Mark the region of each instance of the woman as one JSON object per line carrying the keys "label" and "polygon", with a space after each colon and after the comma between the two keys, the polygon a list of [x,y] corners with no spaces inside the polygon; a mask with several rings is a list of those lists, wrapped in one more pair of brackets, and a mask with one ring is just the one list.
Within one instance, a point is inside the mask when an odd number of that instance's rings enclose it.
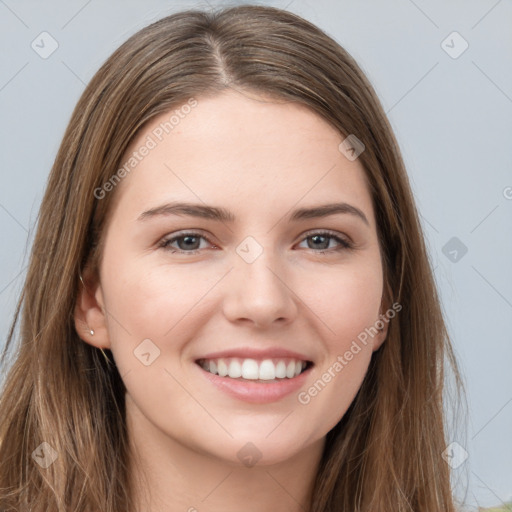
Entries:
{"label": "woman", "polygon": [[23,511],[176,511],[180,510],[371,511],[445,512],[454,510],[448,466],[441,456],[446,447],[442,398],[445,356],[458,376],[407,175],[393,133],[373,89],[353,59],[338,44],[312,24],[288,12],[268,7],[244,5],[210,14],[198,11],[179,12],[142,29],[115,51],[90,82],[76,106],[52,170],[43,203],[26,282],[7,345],[12,344],[17,318],[21,317],[20,342],[0,400],[0,509]]}

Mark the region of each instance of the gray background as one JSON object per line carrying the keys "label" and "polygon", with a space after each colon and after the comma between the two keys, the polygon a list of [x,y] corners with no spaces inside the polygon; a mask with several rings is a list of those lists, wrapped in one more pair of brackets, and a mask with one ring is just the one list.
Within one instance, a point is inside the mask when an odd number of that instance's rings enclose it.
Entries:
{"label": "gray background", "polygon": [[[469,504],[488,506],[512,499],[512,264],[512,4],[510,0],[455,1],[399,0],[387,1],[284,0],[258,3],[289,9],[321,27],[355,57],[372,82],[390,118],[404,155],[421,215],[449,327],[467,385],[469,404],[467,439],[458,440],[470,456],[454,473]],[[2,242],[0,249],[0,347],[3,343],[26,270],[27,254],[46,180],[73,108],[89,79],[112,51],[130,35],[157,18],[185,8],[229,5],[225,2],[126,1],[74,0],[28,1],[0,0],[0,110],[1,114],[0,219]],[[40,34],[46,30],[59,46],[48,58],[43,58],[31,47],[32,41],[42,46]],[[460,54],[466,40],[470,47]],[[463,39],[450,35],[455,30]],[[52,41],[45,38],[46,50]]]}

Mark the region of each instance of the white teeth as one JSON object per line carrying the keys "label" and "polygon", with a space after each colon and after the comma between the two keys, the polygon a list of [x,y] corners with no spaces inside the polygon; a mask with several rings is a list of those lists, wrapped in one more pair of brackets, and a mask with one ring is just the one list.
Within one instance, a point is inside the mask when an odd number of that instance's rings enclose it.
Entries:
{"label": "white teeth", "polygon": [[218,368],[217,368],[219,376],[224,377],[228,375],[228,367],[226,363],[223,359],[219,359],[218,362]]}
{"label": "white teeth", "polygon": [[257,380],[259,377],[258,364],[255,360],[251,359],[245,359],[242,364],[241,371],[241,376],[245,379]]}
{"label": "white teeth", "polygon": [[261,363],[259,370],[259,379],[264,380],[273,380],[275,377],[276,371],[274,363],[270,360],[263,360]]}
{"label": "white teeth", "polygon": [[240,363],[236,360],[232,360],[229,365],[228,370],[228,374],[230,378],[238,378],[242,376],[242,372]]}
{"label": "white teeth", "polygon": [[251,358],[244,359],[236,358],[218,358],[220,359],[204,360],[198,361],[201,367],[205,370],[213,374],[217,374],[222,377],[239,378],[250,380],[260,380],[271,381],[276,379],[293,378],[301,374],[307,366],[307,362],[302,360],[288,359],[267,359],[259,361]]}
{"label": "white teeth", "polygon": [[284,361],[279,361],[276,366],[275,369],[275,377],[278,378],[285,378],[286,376],[286,363],[285,365]]}

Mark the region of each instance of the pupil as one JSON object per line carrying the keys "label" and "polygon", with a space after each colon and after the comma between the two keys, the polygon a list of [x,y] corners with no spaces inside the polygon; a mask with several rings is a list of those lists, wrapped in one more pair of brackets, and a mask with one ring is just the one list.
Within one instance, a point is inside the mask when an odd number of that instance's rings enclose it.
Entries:
{"label": "pupil", "polygon": [[[185,241],[185,247],[191,248],[195,248],[197,247],[192,247],[190,243],[186,242],[188,239],[188,241],[192,240],[196,240],[196,245],[197,243],[197,237],[193,236],[185,236],[181,238],[183,239],[181,240]],[[192,242],[192,245],[194,245],[194,242]]]}
{"label": "pupil", "polygon": [[[328,245],[327,237],[326,237],[322,235],[313,235],[312,238],[314,240],[322,239],[323,237],[324,241],[323,246],[320,248],[325,249],[326,249]],[[327,246],[325,243],[327,240]],[[318,249],[318,246],[317,247]]]}

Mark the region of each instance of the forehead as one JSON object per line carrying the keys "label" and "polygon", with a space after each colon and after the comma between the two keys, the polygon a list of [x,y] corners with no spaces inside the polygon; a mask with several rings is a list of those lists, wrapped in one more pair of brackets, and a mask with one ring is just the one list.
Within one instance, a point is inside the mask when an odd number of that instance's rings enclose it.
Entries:
{"label": "forehead", "polygon": [[354,201],[372,217],[372,207],[363,166],[358,160],[350,161],[339,149],[343,136],[323,118],[305,106],[292,102],[232,91],[209,97],[196,97],[151,120],[141,131],[126,152],[122,163],[129,171],[117,190],[132,204],[143,209],[148,203],[178,198],[220,204],[229,201],[234,208],[271,209],[281,205],[290,207],[299,202],[324,202],[346,200]]}

